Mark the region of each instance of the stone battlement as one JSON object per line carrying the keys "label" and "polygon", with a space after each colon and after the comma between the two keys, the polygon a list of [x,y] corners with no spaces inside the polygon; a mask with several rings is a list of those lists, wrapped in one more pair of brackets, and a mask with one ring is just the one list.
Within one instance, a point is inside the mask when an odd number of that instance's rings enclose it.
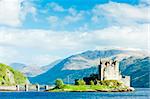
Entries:
{"label": "stone battlement", "polygon": [[116,80],[120,81],[124,83],[128,86],[130,86],[130,77],[129,76],[127,77],[128,76],[122,77],[122,76],[120,72],[119,71],[119,62],[116,60],[108,60],[104,59],[106,60],[100,60],[100,63],[98,67],[99,69],[98,68],[99,72],[99,76],[98,74],[99,80]]}

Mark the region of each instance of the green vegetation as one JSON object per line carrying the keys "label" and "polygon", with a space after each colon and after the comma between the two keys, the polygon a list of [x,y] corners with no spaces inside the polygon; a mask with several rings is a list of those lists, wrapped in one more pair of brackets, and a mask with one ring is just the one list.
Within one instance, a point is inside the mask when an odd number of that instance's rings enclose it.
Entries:
{"label": "green vegetation", "polygon": [[95,85],[94,81],[91,80],[90,83],[90,85],[86,85],[84,80],[80,79],[81,80],[76,80],[75,83],[75,85],[64,84],[62,80],[61,79],[57,79],[55,85],[56,83],[56,87],[52,89],[51,89],[47,91],[54,92],[61,92],[65,91],[68,92],[66,91],[73,92],[75,91],[79,92],[77,91],[81,92],[90,91],[88,92],[95,91],[112,92],[112,91],[116,92],[123,91],[131,91],[130,88],[125,86],[121,83],[115,80],[109,80],[99,81],[98,79]]}
{"label": "green vegetation", "polygon": [[57,79],[55,82],[56,88],[59,88],[57,89],[63,88],[64,84],[62,80],[61,79]]}
{"label": "green vegetation", "polygon": [[65,84],[67,85],[62,85],[64,86],[60,88],[56,88],[56,87],[52,89],[51,89],[47,91],[54,92],[65,92],[63,91],[68,92],[76,92],[74,91],[81,92],[85,92],[86,91],[91,92],[94,91],[92,92],[96,91],[100,91],[104,92],[105,91],[109,92],[114,91],[118,92],[119,91],[123,91],[129,89],[127,87],[123,87],[119,86],[121,87],[117,86],[119,87],[110,86],[96,85],[73,85]]}
{"label": "green vegetation", "polygon": [[28,83],[28,81],[27,77],[26,77],[20,72],[15,70],[9,66],[8,66],[4,64],[0,63],[0,85],[10,85],[23,84]]}
{"label": "green vegetation", "polygon": [[121,83],[116,80],[104,80],[102,81],[98,81],[98,84],[106,86],[116,86],[114,87],[120,86],[123,84]]}
{"label": "green vegetation", "polygon": [[93,81],[91,79],[90,84],[91,85],[95,85]]}
{"label": "green vegetation", "polygon": [[86,84],[84,80],[80,79],[80,80],[75,81],[75,85],[85,85]]}

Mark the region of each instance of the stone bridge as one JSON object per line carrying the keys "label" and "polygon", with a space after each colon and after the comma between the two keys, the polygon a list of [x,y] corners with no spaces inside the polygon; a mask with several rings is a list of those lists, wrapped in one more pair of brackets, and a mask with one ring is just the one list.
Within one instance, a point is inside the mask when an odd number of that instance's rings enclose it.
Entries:
{"label": "stone bridge", "polygon": [[32,84],[28,85],[23,85],[9,86],[0,86],[0,91],[44,91],[54,87],[55,86],[45,85],[37,85],[39,84],[35,85],[30,85]]}

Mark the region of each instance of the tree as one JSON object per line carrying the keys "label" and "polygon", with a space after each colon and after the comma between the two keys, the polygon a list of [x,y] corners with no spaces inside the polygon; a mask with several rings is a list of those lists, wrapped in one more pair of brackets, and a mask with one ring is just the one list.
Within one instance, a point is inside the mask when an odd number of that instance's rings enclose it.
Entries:
{"label": "tree", "polygon": [[84,80],[82,79],[78,80],[75,82],[75,85],[85,85],[86,84]]}
{"label": "tree", "polygon": [[100,81],[101,86],[102,85],[109,86],[121,86],[122,84],[122,83],[116,80],[102,80],[104,81]]}
{"label": "tree", "polygon": [[94,85],[94,83],[91,79],[90,84],[90,85]]}
{"label": "tree", "polygon": [[63,81],[61,80],[63,79],[57,79],[55,82],[56,88],[60,88],[59,89],[63,87],[64,85]]}

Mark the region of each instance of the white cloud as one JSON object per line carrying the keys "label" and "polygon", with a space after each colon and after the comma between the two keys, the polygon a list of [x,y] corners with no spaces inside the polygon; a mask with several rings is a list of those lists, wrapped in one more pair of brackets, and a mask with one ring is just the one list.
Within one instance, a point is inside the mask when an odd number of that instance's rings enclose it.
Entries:
{"label": "white cloud", "polygon": [[[69,54],[62,54],[60,57],[59,54],[61,52],[65,53],[65,51],[71,54],[75,52],[103,47],[112,47],[117,46],[131,48],[131,47],[135,48],[148,49],[148,41],[150,38],[148,35],[148,26],[149,18],[147,13],[148,7],[144,5],[134,6],[129,5],[125,4],[116,3],[110,2],[112,3],[101,5],[97,5],[92,11],[92,16],[93,14],[92,21],[95,22],[100,22],[101,15],[106,17],[108,21],[112,26],[106,28],[94,30],[90,30],[89,32],[80,32],[83,30],[88,30],[88,24],[84,23],[83,27],[79,27],[79,31],[71,31],[73,32],[61,31],[44,30],[36,29],[25,29],[27,30],[22,29],[4,28],[0,28],[0,61],[9,62],[17,59],[18,56],[22,61],[27,62],[33,63],[42,64],[48,63],[58,58],[63,56],[67,56]],[[58,11],[60,12],[67,11],[68,13],[63,19],[56,16],[49,16],[47,19],[51,25],[55,26],[56,25],[60,26],[63,25],[69,25],[81,21],[87,15],[87,11],[78,11],[73,8],[65,9],[58,4],[52,3],[50,5],[54,11]],[[13,26],[17,26],[21,24],[20,15],[20,9],[17,5],[11,9],[6,7],[7,9],[5,14],[3,10],[0,9],[0,20],[0,24],[10,25]],[[25,19],[26,15],[29,13],[36,17],[37,12],[33,5],[28,3],[23,3],[26,5],[22,9],[21,18]],[[5,8],[5,5],[1,5],[9,0],[0,0],[0,8]],[[13,5],[18,4],[17,0],[11,0],[17,2]],[[115,22],[119,24],[113,25],[116,23],[110,23],[111,22]],[[139,22],[144,22],[141,24],[137,23]],[[13,12],[16,11],[16,13]]]}
{"label": "white cloud", "polygon": [[50,7],[53,11],[62,12],[65,14],[61,16],[57,15],[53,16],[55,15],[50,15],[47,19],[51,26],[54,27],[54,26],[57,27],[55,26],[63,28],[67,25],[74,25],[72,24],[80,21],[85,18],[85,17],[87,13],[86,11],[81,11],[83,10],[79,11],[76,9],[72,7],[71,7],[67,9],[65,9],[60,5],[56,3],[53,2],[47,5],[50,6]]}
{"label": "white cloud", "polygon": [[87,31],[88,29],[88,24],[84,24],[83,26],[79,27],[79,29],[77,30],[82,31]]}
{"label": "white cloud", "polygon": [[[63,53],[67,53],[64,51],[66,51],[71,53],[90,49],[94,49],[100,46],[103,47],[112,47],[117,46],[131,48],[135,48],[148,49],[148,40],[150,39],[148,36],[148,24],[142,24],[144,25],[129,26],[119,27],[115,26],[97,30],[94,30],[90,32],[78,32],[80,31],[72,32],[60,32],[48,30],[29,30],[13,29],[1,28],[0,31],[0,47],[4,47],[3,48],[1,52],[6,54],[0,54],[0,59],[3,60],[3,57],[6,61],[8,59],[9,61],[14,59],[15,61],[16,57],[12,58],[8,58],[8,56],[16,56],[12,53],[17,52],[18,56],[22,56],[23,58],[21,59],[27,60],[31,62],[30,58],[32,57],[32,61],[41,64],[45,62],[52,61],[54,57],[59,56],[57,57],[67,56],[68,54],[59,55],[60,52],[63,51]],[[20,52],[19,53],[19,49],[22,49],[26,51]],[[49,53],[50,56],[48,56],[42,52]],[[11,49],[8,48],[15,48],[11,54],[11,50]],[[4,52],[4,49],[8,49],[7,50]],[[47,56],[40,56],[42,55],[46,55]],[[40,59],[42,60],[38,62],[37,60],[41,60]],[[6,52],[8,50],[8,53]]]}
{"label": "white cloud", "polygon": [[29,63],[32,64],[34,64],[38,66],[41,66],[49,64],[61,58],[58,56],[42,55],[37,55],[33,57],[32,56]]}
{"label": "white cloud", "polygon": [[21,9],[20,2],[22,1],[18,0],[0,0],[0,24],[5,25],[13,26],[17,26],[21,24],[20,19],[20,15]]}
{"label": "white cloud", "polygon": [[[49,50],[53,50],[57,49],[58,45],[60,47],[64,47],[72,49],[72,46],[76,45],[75,44],[75,42],[71,42],[70,37],[71,37],[70,33],[64,32],[59,33],[54,31],[40,30],[25,30],[11,29],[7,30],[4,28],[0,30],[0,43],[5,44],[3,45],[8,45],[22,47],[27,48],[25,47],[38,48],[44,48],[45,50],[45,48]],[[48,45],[52,45],[53,46],[48,46]],[[41,46],[42,44],[42,47]]]}
{"label": "white cloud", "polygon": [[50,23],[56,23],[58,21],[58,17],[54,16],[50,16],[48,19]]}
{"label": "white cloud", "polygon": [[0,46],[0,63],[9,63],[13,62],[14,58],[15,58],[19,55],[17,51],[18,50],[15,50],[12,48],[6,46],[4,47],[5,46]]}
{"label": "white cloud", "polygon": [[59,19],[57,16],[49,16],[47,19],[50,24],[51,27],[56,27],[58,25]]}
{"label": "white cloud", "polygon": [[127,46],[135,47],[146,48],[147,50],[148,37],[147,39],[148,35],[148,24],[144,24],[146,25],[139,25],[127,27],[115,27],[117,26],[106,28],[101,30],[95,31],[95,37],[96,35],[97,39],[104,40],[106,43],[107,41],[110,42],[108,41],[112,42],[113,45],[124,46],[128,47]]}
{"label": "white cloud", "polygon": [[140,0],[140,3],[147,6],[148,4],[150,7],[150,0]]}
{"label": "white cloud", "polygon": [[36,9],[29,1],[21,0],[0,0],[0,25],[12,26],[14,27],[21,26],[22,22],[22,19],[23,21],[28,13],[29,13],[33,15],[34,19],[36,19],[35,17],[36,13]]}
{"label": "white cloud", "polygon": [[[72,7],[65,9],[61,6],[56,3],[52,3],[51,5],[59,6],[62,7],[60,11],[64,13],[66,15],[59,17],[60,16],[55,16],[55,18],[50,15],[49,19],[48,17],[50,23],[53,23],[54,26],[61,27],[63,28],[68,25],[74,26],[74,28],[81,30],[82,27],[79,27],[74,24],[81,21],[85,23],[83,24],[88,24],[88,26],[92,26],[91,28],[98,24],[100,25],[100,27],[106,24],[108,25],[106,26],[124,26],[124,25],[128,26],[128,25],[132,26],[145,23],[149,23],[150,21],[150,17],[148,13],[148,10],[150,10],[150,7],[148,6],[146,6],[142,3],[138,5],[130,5],[125,3],[121,3],[109,2],[109,3],[97,5],[90,10],[78,10]],[[91,18],[91,21],[88,20],[88,18]],[[144,0],[140,2],[145,2]],[[54,6],[53,8],[55,8]],[[98,27],[97,25],[96,27]]]}
{"label": "white cloud", "polygon": [[96,5],[94,9],[92,11],[93,14],[92,21],[97,22],[99,21],[101,17],[99,16],[105,16],[103,17],[107,18],[108,22],[110,22],[110,24],[116,24],[111,22],[116,22],[120,24],[127,25],[133,24],[132,25],[139,22],[150,22],[150,17],[148,17],[148,10],[150,10],[150,7],[148,6],[139,5],[135,6],[130,5],[122,3],[118,3],[110,2],[110,3],[102,5]]}
{"label": "white cloud", "polygon": [[69,8],[68,11],[71,15],[75,16],[77,14],[77,10],[73,8]]}
{"label": "white cloud", "polygon": [[96,15],[91,18],[92,22],[97,23],[99,22],[99,19],[97,15]]}
{"label": "white cloud", "polygon": [[25,48],[34,48],[50,50],[59,50],[60,48],[63,49],[73,49],[71,50],[79,49],[83,46],[92,46],[99,45],[100,43],[104,44],[101,46],[105,46],[105,44],[110,45],[122,45],[122,46],[126,45],[133,46],[141,48],[147,48],[146,43],[147,45],[148,37],[148,24],[143,24],[145,25],[127,26],[123,27],[119,27],[115,26],[97,30],[94,30],[90,32],[78,32],[80,31],[72,32],[60,32],[48,30],[27,30],[13,29],[9,29],[1,28],[0,31],[0,44],[5,45],[20,47]]}
{"label": "white cloud", "polygon": [[49,7],[54,11],[63,12],[65,9],[63,7],[56,3],[52,2],[53,3],[49,3]]}
{"label": "white cloud", "polygon": [[65,16],[62,22],[63,25],[66,25],[78,22],[84,18],[85,12],[83,11],[77,12],[77,13],[73,11],[69,13],[72,15],[69,15]]}
{"label": "white cloud", "polygon": [[22,2],[23,6],[22,4],[21,12],[20,16],[22,20],[26,20],[25,19],[27,15],[27,14],[31,14],[35,22],[36,20],[37,22],[36,14],[37,16],[37,10],[32,3],[28,1],[26,1]]}

